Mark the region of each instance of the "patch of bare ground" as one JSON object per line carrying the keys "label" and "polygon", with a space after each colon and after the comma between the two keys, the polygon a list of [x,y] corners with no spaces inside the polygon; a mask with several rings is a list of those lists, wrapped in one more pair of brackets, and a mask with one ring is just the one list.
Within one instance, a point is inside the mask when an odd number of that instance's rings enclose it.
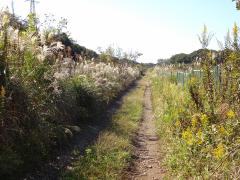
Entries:
{"label": "patch of bare ground", "polygon": [[133,163],[129,166],[122,179],[139,180],[158,180],[163,179],[164,170],[161,166],[160,161],[160,150],[158,138],[154,121],[152,109],[151,94],[151,88],[149,84],[147,84],[144,96],[143,113],[143,118],[138,131],[134,140],[133,141],[134,149],[135,147],[133,158]]}

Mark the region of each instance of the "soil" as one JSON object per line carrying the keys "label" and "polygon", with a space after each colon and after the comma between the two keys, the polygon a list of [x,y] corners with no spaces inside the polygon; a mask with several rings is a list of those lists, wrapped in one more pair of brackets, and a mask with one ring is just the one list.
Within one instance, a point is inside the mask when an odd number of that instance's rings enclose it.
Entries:
{"label": "soil", "polygon": [[138,180],[158,180],[163,179],[164,170],[161,166],[159,159],[160,158],[160,154],[159,139],[157,135],[155,124],[153,116],[151,97],[151,88],[149,84],[147,84],[144,97],[143,112],[142,123],[141,121],[140,126],[135,138],[133,141],[134,148],[135,148],[133,157],[134,159],[131,165],[128,169],[123,179]]}

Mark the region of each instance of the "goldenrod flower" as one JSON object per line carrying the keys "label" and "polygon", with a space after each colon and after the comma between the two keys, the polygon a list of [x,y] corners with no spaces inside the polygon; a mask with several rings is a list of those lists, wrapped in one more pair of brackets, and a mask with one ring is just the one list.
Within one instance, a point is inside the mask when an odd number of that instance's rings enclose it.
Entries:
{"label": "goldenrod flower", "polygon": [[182,132],[182,137],[186,142],[188,145],[192,145],[194,142],[194,138],[192,133],[190,129],[191,128],[186,128],[188,129]]}
{"label": "goldenrod flower", "polygon": [[181,125],[181,124],[180,120],[177,120],[175,123],[175,125],[178,129]]}
{"label": "goldenrod flower", "polygon": [[206,127],[208,125],[209,119],[207,115],[205,114],[204,113],[201,117],[201,122],[204,127]]}
{"label": "goldenrod flower", "polygon": [[[237,38],[239,33],[239,28],[236,23],[234,23],[233,32],[233,38]],[[233,53],[232,52],[232,54],[233,54]]]}
{"label": "goldenrod flower", "polygon": [[236,115],[234,111],[233,110],[229,110],[226,114],[227,118],[230,119],[234,119]]}
{"label": "goldenrod flower", "polygon": [[191,122],[193,128],[195,128],[197,126],[198,120],[196,116],[193,116]]}
{"label": "goldenrod flower", "polygon": [[196,84],[197,83],[197,79],[195,77],[191,77],[189,81],[189,84],[192,85]]}
{"label": "goldenrod flower", "polygon": [[222,159],[224,157],[225,151],[224,145],[221,143],[219,143],[217,147],[213,150],[213,154],[216,159]]}
{"label": "goldenrod flower", "polygon": [[221,125],[218,130],[221,135],[223,136],[230,135],[230,131],[229,133],[226,128],[222,125]]}

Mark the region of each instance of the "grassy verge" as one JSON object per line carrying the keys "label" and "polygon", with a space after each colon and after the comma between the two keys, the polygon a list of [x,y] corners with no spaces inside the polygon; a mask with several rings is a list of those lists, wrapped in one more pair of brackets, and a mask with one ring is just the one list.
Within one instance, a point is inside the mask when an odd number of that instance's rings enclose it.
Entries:
{"label": "grassy verge", "polygon": [[185,174],[192,165],[187,166],[186,152],[186,148],[178,136],[180,132],[176,131],[176,126],[178,126],[178,120],[186,118],[189,116],[187,111],[190,111],[189,100],[190,100],[187,95],[183,87],[180,87],[174,83],[170,79],[153,75],[151,78],[152,90],[152,100],[157,128],[161,143],[161,151],[163,154],[163,164],[167,170],[166,179],[172,179],[173,177],[179,179],[186,178]]}
{"label": "grassy verge", "polygon": [[225,104],[221,104],[212,116],[206,109],[207,100],[202,101],[206,108],[202,112],[198,110],[195,102],[196,94],[191,94],[192,90],[197,87],[192,85],[193,81],[191,78],[186,87],[178,86],[167,77],[157,76],[153,74],[151,78],[152,86],[152,94],[154,111],[159,135],[161,139],[161,150],[164,154],[163,162],[165,165],[168,172],[167,177],[170,179],[238,179],[239,175],[239,141],[237,140],[239,137],[239,120],[238,113]]}
{"label": "grassy verge", "polygon": [[136,88],[124,97],[122,105],[112,118],[112,122],[111,126],[102,132],[95,143],[86,149],[85,154],[79,158],[79,160],[74,163],[72,170],[68,170],[68,172],[65,172],[62,179],[66,180],[75,179],[115,179],[120,179],[121,173],[128,163],[130,159],[132,147],[131,144],[131,140],[138,127],[138,124],[141,118],[142,114],[142,104],[144,93],[145,86],[144,85],[144,80],[141,80]]}

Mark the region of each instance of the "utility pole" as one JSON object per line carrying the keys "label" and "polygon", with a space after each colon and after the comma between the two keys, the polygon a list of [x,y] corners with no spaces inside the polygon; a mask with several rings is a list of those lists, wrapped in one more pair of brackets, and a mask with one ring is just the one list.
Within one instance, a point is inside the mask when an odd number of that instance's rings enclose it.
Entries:
{"label": "utility pole", "polygon": [[35,4],[40,2],[36,1],[37,0],[26,0],[24,1],[29,1],[30,3],[30,14],[33,15],[34,21],[36,28],[37,31],[37,24],[36,11]]}
{"label": "utility pole", "polygon": [[14,5],[14,0],[12,0],[11,3],[12,12],[13,16],[15,16]]}
{"label": "utility pole", "polygon": [[36,14],[36,11],[35,4],[40,2],[37,1],[35,0],[27,0],[25,1],[30,1],[30,13],[32,14]]}

